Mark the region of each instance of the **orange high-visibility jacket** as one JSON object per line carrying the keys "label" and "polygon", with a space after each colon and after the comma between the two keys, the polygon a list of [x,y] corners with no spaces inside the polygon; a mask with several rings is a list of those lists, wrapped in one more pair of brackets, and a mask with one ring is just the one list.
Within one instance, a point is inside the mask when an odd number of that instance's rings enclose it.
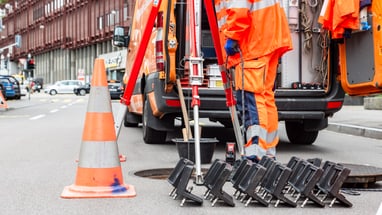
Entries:
{"label": "orange high-visibility jacket", "polygon": [[[220,8],[226,8],[226,17],[220,17],[219,26],[224,26],[221,29],[225,37],[238,41],[245,61],[258,58],[267,55],[276,51],[280,52],[280,56],[287,51],[292,49],[292,45],[288,23],[282,6],[278,0],[218,0],[215,4],[220,6]],[[236,65],[240,62],[240,54],[235,55],[230,57],[228,64],[229,67]],[[226,21],[226,25],[222,24]]]}
{"label": "orange high-visibility jacket", "polygon": [[320,16],[318,21],[323,25],[323,28],[328,30],[332,32],[332,38],[334,39],[343,38],[343,34],[346,29],[359,29],[359,24],[360,26],[359,20],[360,0],[325,0],[321,11]]}

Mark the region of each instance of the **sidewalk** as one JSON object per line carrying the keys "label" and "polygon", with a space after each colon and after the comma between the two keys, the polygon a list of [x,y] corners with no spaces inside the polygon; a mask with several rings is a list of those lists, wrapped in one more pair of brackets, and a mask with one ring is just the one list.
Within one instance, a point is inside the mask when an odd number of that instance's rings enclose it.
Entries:
{"label": "sidewalk", "polygon": [[382,139],[382,110],[366,110],[363,105],[357,106],[345,105],[339,112],[335,113],[333,117],[329,118],[329,124],[327,129],[331,131],[350,134],[354,135],[367,137],[369,138]]}

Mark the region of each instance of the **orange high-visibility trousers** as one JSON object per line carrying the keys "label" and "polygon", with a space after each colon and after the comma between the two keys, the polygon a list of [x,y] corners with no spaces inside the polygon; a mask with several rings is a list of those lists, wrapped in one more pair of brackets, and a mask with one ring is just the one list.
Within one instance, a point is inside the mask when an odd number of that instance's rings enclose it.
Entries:
{"label": "orange high-visibility trousers", "polygon": [[[278,132],[278,114],[274,96],[274,85],[277,73],[277,69],[280,53],[277,51],[269,55],[250,61],[245,61],[243,70],[240,63],[235,69],[235,82],[237,93],[237,104],[238,112],[242,115],[244,103],[244,114],[246,135],[245,154],[248,158],[260,160],[262,156],[267,155],[271,157],[276,157],[276,147],[279,141]],[[244,83],[242,80],[244,77]]]}

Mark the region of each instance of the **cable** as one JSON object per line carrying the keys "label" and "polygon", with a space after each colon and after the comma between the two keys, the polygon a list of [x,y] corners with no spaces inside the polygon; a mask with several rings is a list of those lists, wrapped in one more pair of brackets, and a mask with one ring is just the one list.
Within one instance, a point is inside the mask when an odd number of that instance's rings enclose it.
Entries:
{"label": "cable", "polygon": [[307,11],[306,4],[305,0],[302,0],[301,3],[300,11],[301,15],[301,24],[304,34],[305,37],[304,42],[304,51],[309,53],[312,47],[312,37],[313,39],[312,33],[312,29],[311,24],[312,26],[312,21],[309,17]]}
{"label": "cable", "polygon": [[247,137],[243,134],[245,134],[245,111],[244,92],[245,94],[244,87],[244,61],[243,56],[240,48],[239,50],[240,56],[240,60],[242,72],[242,95],[241,93],[242,101],[242,127],[243,141],[244,145],[246,140],[245,137]]}

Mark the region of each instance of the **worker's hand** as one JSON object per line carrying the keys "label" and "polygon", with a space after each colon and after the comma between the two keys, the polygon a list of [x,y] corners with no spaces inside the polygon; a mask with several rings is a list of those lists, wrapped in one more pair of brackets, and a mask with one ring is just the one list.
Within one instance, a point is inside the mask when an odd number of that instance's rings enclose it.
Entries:
{"label": "worker's hand", "polygon": [[238,43],[236,40],[228,39],[227,40],[224,47],[227,54],[227,55],[231,56],[234,55],[239,52],[239,48]]}

